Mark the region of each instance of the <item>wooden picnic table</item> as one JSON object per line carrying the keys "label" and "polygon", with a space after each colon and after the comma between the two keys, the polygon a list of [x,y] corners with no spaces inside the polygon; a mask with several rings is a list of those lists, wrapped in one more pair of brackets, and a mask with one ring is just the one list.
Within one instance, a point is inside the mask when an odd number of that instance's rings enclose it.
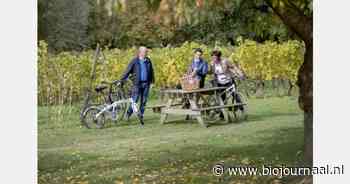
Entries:
{"label": "wooden picnic table", "polygon": [[[188,91],[180,89],[170,89],[162,91],[170,97],[169,98],[164,108],[161,109],[161,116],[160,123],[163,124],[165,123],[169,114],[184,115],[189,115],[195,117],[199,124],[205,127],[208,127],[208,123],[204,122],[203,116],[201,112],[205,110],[212,109],[220,109],[224,116],[225,121],[228,122],[232,121],[232,112],[230,112],[226,109],[231,105],[225,105],[224,102],[220,96],[220,92],[227,87],[213,87],[211,88],[204,88]],[[198,103],[200,98],[205,95],[215,95],[215,99],[219,102],[219,106],[209,106],[205,108],[200,108]],[[173,104],[178,96],[181,96],[186,99],[187,99],[190,104],[189,109],[184,106],[177,108]]]}

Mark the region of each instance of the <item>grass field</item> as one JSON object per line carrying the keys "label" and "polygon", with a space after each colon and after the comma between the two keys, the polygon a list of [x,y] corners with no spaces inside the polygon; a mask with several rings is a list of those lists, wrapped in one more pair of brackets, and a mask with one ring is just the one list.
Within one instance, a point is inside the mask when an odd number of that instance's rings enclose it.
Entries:
{"label": "grass field", "polygon": [[145,116],[145,127],[141,128],[135,117],[129,122],[122,122],[116,125],[111,122],[107,122],[107,128],[99,130],[90,130],[80,126],[79,117],[79,109],[75,107],[39,107],[38,132],[38,183],[87,183],[91,184],[128,183],[287,183],[292,179],[269,176],[260,177],[252,176],[230,176],[226,174],[220,177],[212,175],[212,166],[223,161],[225,166],[242,165],[259,166],[263,164],[280,165],[294,165],[301,162],[301,151],[303,143],[303,116],[298,107],[296,97],[287,97],[277,98],[249,99],[248,121],[226,124],[217,121],[208,128],[204,128],[195,121],[184,121],[184,117],[169,116],[173,122],[163,125],[159,124],[159,114],[154,114],[149,110]]}

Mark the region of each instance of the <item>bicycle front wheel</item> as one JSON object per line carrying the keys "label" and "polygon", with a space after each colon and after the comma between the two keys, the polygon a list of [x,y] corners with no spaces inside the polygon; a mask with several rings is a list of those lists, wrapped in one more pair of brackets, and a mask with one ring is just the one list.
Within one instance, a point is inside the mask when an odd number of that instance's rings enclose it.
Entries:
{"label": "bicycle front wheel", "polygon": [[[243,95],[242,94],[237,92],[235,95],[236,95],[236,99],[240,99],[241,103],[246,104],[241,106],[236,106],[234,111],[235,115],[237,118],[240,117],[240,119],[247,120],[248,117],[247,112],[248,105],[247,104],[247,98]],[[235,100],[234,104],[238,102]],[[238,115],[238,112],[240,112],[240,115]]]}
{"label": "bicycle front wheel", "polygon": [[101,110],[101,109],[95,106],[91,106],[93,107],[88,107],[85,111],[83,115],[83,120],[82,122],[84,126],[90,129],[100,129],[104,127],[105,121],[105,117],[104,113],[103,113],[98,116],[96,116]]}

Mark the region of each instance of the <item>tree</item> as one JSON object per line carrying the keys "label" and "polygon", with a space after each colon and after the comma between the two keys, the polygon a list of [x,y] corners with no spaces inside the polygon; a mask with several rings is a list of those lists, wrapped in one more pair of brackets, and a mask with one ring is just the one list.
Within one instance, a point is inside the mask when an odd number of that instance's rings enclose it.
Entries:
{"label": "tree", "polygon": [[261,42],[273,39],[280,41],[290,38],[290,33],[279,18],[272,11],[268,11],[267,5],[263,4],[264,0],[254,0],[250,1],[234,0],[229,1],[219,0],[204,1],[172,0],[135,0],[131,1],[123,0],[79,0],[75,1],[59,0],[38,0],[38,32],[39,40],[46,40],[49,44],[49,51],[77,50],[85,47],[94,48],[98,42],[102,47],[107,46],[111,48],[125,48],[141,44],[144,44],[155,47],[181,44],[185,41],[193,41],[213,45],[217,42],[235,44],[237,37],[241,36]]}
{"label": "tree", "polygon": [[313,30],[312,7],[312,0],[265,0],[265,1],[281,19],[284,23],[286,25],[304,41],[306,50],[305,49],[304,61],[298,72],[298,79],[297,84],[299,87],[299,104],[300,108],[304,111],[304,157],[307,162],[307,164],[312,165],[313,163]]}
{"label": "tree", "polygon": [[[93,0],[89,0],[90,11],[88,19],[88,34],[90,45],[90,47],[95,47],[97,43],[102,47],[109,46],[113,43],[114,39],[117,34],[117,25],[118,21],[113,8],[115,3],[114,1],[106,0],[98,0],[100,1]],[[112,7],[108,9],[107,6],[110,1]]]}
{"label": "tree", "polygon": [[67,0],[45,0],[47,1],[41,0],[38,3],[38,18],[39,26],[38,33],[39,39],[47,39],[51,51],[75,50],[83,48],[88,44],[87,28],[88,22],[89,7],[87,1],[83,0],[77,0],[73,1]]}
{"label": "tree", "polygon": [[149,11],[146,3],[142,0],[134,0],[132,1],[128,1],[125,8],[125,11],[119,12],[116,14],[119,16],[118,33],[119,34],[116,40],[117,44],[116,45],[121,48],[124,48],[141,45],[145,45],[151,47],[159,47],[161,41],[159,31],[160,25],[156,24],[153,19],[153,12]]}
{"label": "tree", "polygon": [[168,0],[148,0],[149,10],[153,10],[156,21],[161,22],[169,27],[173,27],[174,34],[168,35],[166,39],[172,44],[178,44],[187,41],[194,41],[212,45],[217,42],[225,43],[236,44],[236,39],[240,36],[261,42],[268,40],[284,41],[293,36],[277,15],[271,11],[263,0],[253,0],[247,1],[235,0],[227,1],[219,0],[203,1],[205,0],[198,1],[176,0],[172,1]]}
{"label": "tree", "polygon": [[47,29],[48,29],[46,25],[47,20],[46,18],[47,14],[47,10],[48,2],[47,0],[38,0],[38,34],[38,40],[47,40]]}

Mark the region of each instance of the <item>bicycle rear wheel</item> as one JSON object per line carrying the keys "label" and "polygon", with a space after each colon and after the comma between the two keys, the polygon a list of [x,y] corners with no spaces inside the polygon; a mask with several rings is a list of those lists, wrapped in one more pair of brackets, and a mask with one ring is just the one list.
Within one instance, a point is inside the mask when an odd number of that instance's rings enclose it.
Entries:
{"label": "bicycle rear wheel", "polygon": [[91,106],[86,109],[83,115],[82,124],[86,127],[90,129],[100,129],[104,127],[105,121],[105,116],[103,113],[97,117],[96,116],[101,110],[100,108],[95,106]]}

